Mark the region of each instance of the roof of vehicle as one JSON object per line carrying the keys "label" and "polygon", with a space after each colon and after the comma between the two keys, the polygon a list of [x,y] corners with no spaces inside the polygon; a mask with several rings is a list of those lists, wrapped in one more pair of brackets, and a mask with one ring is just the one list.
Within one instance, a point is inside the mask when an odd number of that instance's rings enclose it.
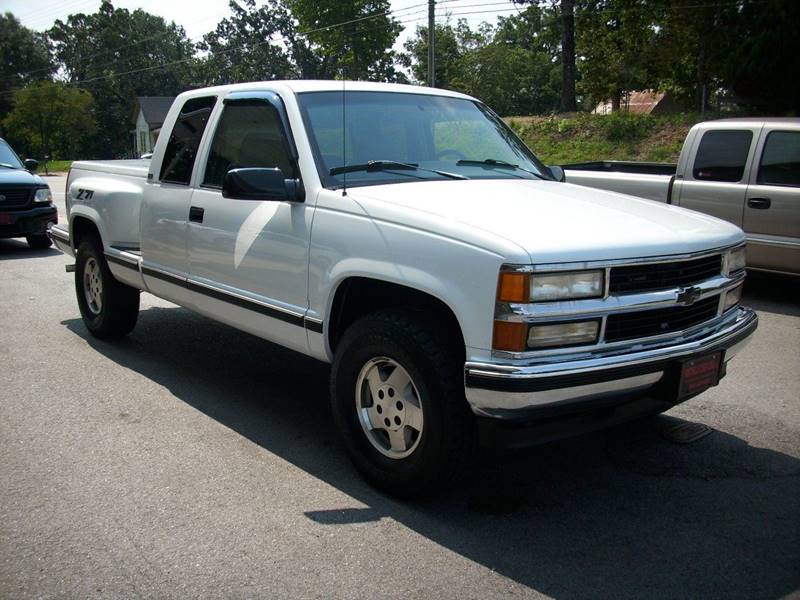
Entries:
{"label": "roof of vehicle", "polygon": [[793,129],[800,128],[800,118],[792,117],[745,117],[743,118],[730,118],[711,120],[696,124],[694,127],[700,129],[708,129],[720,126],[730,125],[748,127],[759,127],[763,125],[776,125],[784,127],[788,126]]}
{"label": "roof of vehicle", "polygon": [[178,97],[182,98],[200,96],[210,93],[225,93],[243,91],[272,90],[285,89],[297,94],[309,92],[332,91],[361,91],[384,92],[407,93],[455,97],[467,99],[475,99],[467,95],[447,90],[413,85],[356,81],[326,80],[282,80],[280,81],[264,81],[235,84],[198,89],[183,93]]}

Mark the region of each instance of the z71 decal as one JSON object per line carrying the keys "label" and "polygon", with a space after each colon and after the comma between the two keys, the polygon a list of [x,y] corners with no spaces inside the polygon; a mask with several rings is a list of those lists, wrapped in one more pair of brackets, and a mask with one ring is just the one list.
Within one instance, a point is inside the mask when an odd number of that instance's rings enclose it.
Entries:
{"label": "z71 decal", "polygon": [[78,194],[77,192],[76,200],[88,200],[92,199],[94,192],[93,190],[85,189],[78,189]]}

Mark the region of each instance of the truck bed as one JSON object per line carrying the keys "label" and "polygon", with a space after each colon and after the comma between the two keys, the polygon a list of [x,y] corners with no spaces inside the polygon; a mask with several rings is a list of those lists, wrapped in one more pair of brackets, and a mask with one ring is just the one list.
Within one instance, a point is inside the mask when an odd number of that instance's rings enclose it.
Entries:
{"label": "truck bed", "polygon": [[616,161],[599,161],[591,162],[563,165],[566,182],[611,191],[618,192],[666,203],[670,202],[670,189],[676,173],[676,165],[665,163],[647,163]]}
{"label": "truck bed", "polygon": [[72,164],[72,169],[79,169],[84,171],[88,171],[144,178],[146,179],[150,163],[150,159],[128,159],[126,160],[108,160],[86,161],[77,161]]}

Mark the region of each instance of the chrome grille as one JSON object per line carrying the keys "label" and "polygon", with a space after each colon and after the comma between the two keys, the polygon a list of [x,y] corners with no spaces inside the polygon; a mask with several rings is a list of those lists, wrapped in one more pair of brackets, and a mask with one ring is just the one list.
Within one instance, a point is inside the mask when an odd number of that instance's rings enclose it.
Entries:
{"label": "chrome grille", "polygon": [[719,304],[719,296],[712,296],[689,306],[681,306],[619,314],[612,314],[607,317],[605,336],[607,342],[635,339],[681,331],[709,320],[716,316]]}
{"label": "chrome grille", "polygon": [[616,267],[611,268],[609,290],[610,294],[622,294],[673,288],[691,285],[721,274],[722,268],[722,258],[720,254],[688,260]]}

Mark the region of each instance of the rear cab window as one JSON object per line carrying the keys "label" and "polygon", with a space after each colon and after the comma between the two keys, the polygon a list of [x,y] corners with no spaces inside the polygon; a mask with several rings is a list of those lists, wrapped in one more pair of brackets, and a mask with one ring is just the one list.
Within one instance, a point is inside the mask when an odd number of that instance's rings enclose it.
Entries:
{"label": "rear cab window", "polygon": [[763,149],[758,171],[757,183],[761,185],[800,187],[800,132],[792,131],[772,131],[768,135]]}
{"label": "rear cab window", "polygon": [[185,185],[189,184],[198,149],[211,114],[217,100],[216,96],[210,96],[189,99],[183,104],[170,136],[163,158],[159,178],[161,182]]}
{"label": "rear cab window", "polygon": [[692,173],[694,180],[724,182],[738,182],[742,180],[744,174],[748,156],[753,137],[752,131],[746,130],[712,130],[704,133],[701,139],[694,162]]}

